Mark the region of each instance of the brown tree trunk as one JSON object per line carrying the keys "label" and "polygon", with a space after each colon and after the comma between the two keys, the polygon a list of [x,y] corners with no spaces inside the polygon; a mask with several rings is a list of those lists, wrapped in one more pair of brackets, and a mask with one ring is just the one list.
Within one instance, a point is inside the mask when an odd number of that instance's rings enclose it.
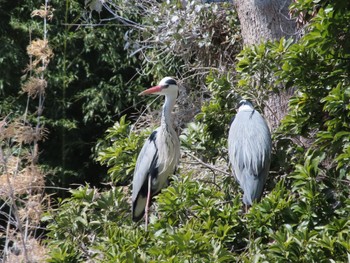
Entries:
{"label": "brown tree trunk", "polygon": [[[278,40],[282,37],[292,37],[296,40],[296,34],[297,30],[295,20],[290,19],[288,8],[292,0],[234,0],[241,26],[241,32],[243,39],[245,45],[252,45],[269,40]],[[279,94],[270,94],[265,109],[265,115],[272,130],[274,130],[279,124],[281,119],[286,115],[288,102],[292,91],[282,92]]]}

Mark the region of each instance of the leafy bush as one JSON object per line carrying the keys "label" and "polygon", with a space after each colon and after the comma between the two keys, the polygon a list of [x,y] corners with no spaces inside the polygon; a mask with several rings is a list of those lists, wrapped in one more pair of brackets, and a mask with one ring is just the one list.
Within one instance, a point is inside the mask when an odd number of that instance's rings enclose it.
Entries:
{"label": "leafy bush", "polygon": [[132,126],[126,120],[125,114],[119,121],[115,123],[113,127],[109,128],[106,132],[107,134],[104,140],[112,143],[112,145],[108,145],[102,140],[97,144],[96,148],[98,152],[97,160],[103,165],[110,167],[107,173],[111,176],[110,180],[119,185],[126,185],[130,183],[132,177],[138,154],[142,147],[147,135],[150,135],[150,130],[146,129],[142,134],[138,134],[132,131]]}

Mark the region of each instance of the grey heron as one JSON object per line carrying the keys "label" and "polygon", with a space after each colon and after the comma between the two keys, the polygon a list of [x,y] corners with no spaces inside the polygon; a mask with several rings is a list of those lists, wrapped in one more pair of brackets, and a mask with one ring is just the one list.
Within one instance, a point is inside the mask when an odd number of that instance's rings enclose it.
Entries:
{"label": "grey heron", "polygon": [[271,151],[272,147],[270,130],[265,120],[258,111],[255,110],[250,102],[246,100],[240,100],[238,111],[230,127],[228,139],[228,147],[229,159],[233,169],[235,177],[244,193],[243,198],[243,202],[247,207],[251,206],[254,200],[259,201],[262,195],[263,189],[269,172],[271,157]]}
{"label": "grey heron", "polygon": [[148,219],[148,211],[152,197],[159,193],[168,183],[168,177],[175,172],[179,160],[180,152],[180,145],[178,136],[173,127],[171,119],[171,113],[176,101],[178,94],[178,87],[176,81],[170,77],[166,77],[161,80],[159,84],[140,93],[139,95],[156,94],[165,96],[165,102],[162,111],[161,124],[149,137],[144,144],[137,159],[133,180],[132,197],[132,215],[133,221],[138,222],[145,214],[145,226],[147,231]]}

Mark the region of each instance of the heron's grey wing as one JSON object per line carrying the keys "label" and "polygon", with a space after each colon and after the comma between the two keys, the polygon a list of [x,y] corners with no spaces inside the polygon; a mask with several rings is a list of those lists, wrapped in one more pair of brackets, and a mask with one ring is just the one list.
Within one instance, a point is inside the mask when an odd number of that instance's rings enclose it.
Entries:
{"label": "heron's grey wing", "polygon": [[258,138],[256,146],[257,148],[258,157],[256,161],[255,167],[257,174],[257,179],[255,176],[253,183],[254,184],[251,189],[254,189],[249,193],[248,191],[247,196],[251,197],[252,201],[256,199],[258,200],[261,198],[267,177],[269,173],[271,159],[272,143],[271,138],[271,134],[268,126],[264,118],[259,114],[254,117],[256,118],[257,128],[255,136]]}
{"label": "heron's grey wing", "polygon": [[254,166],[254,168],[259,177],[267,177],[269,169],[271,158],[272,145],[271,138],[271,134],[268,126],[264,118],[259,113],[255,111],[256,115],[255,113],[252,117],[256,128],[254,134],[252,134],[256,139],[255,143],[252,142],[252,147],[256,147],[257,156],[256,163]]}
{"label": "heron's grey wing", "polygon": [[228,149],[230,157],[231,163],[236,166],[235,168],[241,170],[247,167],[251,168],[251,173],[259,176],[261,171],[263,171],[266,164],[270,162],[271,148],[271,137],[269,129],[264,119],[256,110],[252,112],[239,112],[236,116],[230,128],[229,137],[229,145]]}
{"label": "heron's grey wing", "polygon": [[244,166],[243,162],[244,158],[242,149],[244,142],[243,144],[244,136],[246,136],[240,132],[243,130],[243,124],[244,120],[240,116],[240,112],[238,112],[234,118],[231,124],[229,132],[228,143],[228,147],[229,159],[236,178],[240,185],[242,180],[241,177],[241,171],[243,170]]}
{"label": "heron's grey wing", "polygon": [[252,200],[260,198],[267,175],[269,170],[271,150],[271,137],[269,129],[264,119],[256,110],[252,111],[242,111],[237,114],[230,128],[228,146],[230,160],[237,179],[244,192],[244,196],[243,201],[247,204],[251,204]]}
{"label": "heron's grey wing", "polygon": [[157,162],[158,151],[156,143],[156,140],[158,129],[151,134],[144,144],[138,156],[134,173],[133,182],[132,192],[133,220],[138,221],[143,215],[146,203],[147,190],[148,182],[148,176],[152,171],[155,167]]}

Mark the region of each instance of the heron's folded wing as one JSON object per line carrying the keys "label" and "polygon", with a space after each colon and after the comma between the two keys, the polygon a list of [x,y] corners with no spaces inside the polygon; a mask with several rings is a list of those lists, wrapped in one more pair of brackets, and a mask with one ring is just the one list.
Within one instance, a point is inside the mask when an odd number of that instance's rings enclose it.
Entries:
{"label": "heron's folded wing", "polygon": [[157,157],[158,150],[156,144],[156,142],[157,130],[155,130],[146,141],[143,146],[140,152],[137,160],[133,178],[132,201],[134,202],[138,195],[145,181],[146,181],[152,165],[156,165],[155,164]]}

